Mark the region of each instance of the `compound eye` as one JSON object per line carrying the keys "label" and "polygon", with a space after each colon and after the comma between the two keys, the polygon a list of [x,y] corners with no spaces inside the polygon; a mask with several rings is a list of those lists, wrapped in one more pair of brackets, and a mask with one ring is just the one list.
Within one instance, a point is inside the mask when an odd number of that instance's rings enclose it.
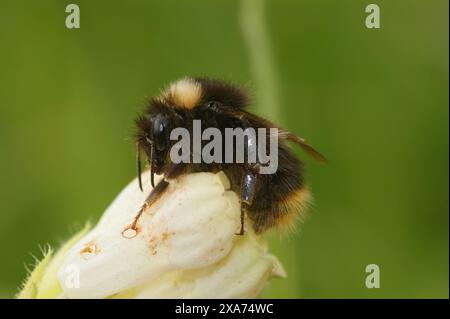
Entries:
{"label": "compound eye", "polygon": [[162,151],[166,148],[167,144],[167,136],[166,136],[168,124],[166,119],[161,117],[157,117],[154,119],[153,126],[153,139],[155,146],[157,150]]}

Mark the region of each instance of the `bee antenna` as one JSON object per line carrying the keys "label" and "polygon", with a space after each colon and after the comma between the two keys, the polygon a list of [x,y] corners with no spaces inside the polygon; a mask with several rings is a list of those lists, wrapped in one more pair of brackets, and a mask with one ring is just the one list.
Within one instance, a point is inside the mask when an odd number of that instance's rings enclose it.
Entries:
{"label": "bee antenna", "polygon": [[139,187],[142,193],[143,190],[142,181],[141,163],[140,154],[140,145],[138,141],[136,144],[136,152],[137,170],[137,174],[139,185]]}
{"label": "bee antenna", "polygon": [[151,180],[151,184],[153,188],[155,187],[154,184],[154,162],[155,164],[154,155],[154,146],[155,145],[151,144],[151,161],[150,174]]}

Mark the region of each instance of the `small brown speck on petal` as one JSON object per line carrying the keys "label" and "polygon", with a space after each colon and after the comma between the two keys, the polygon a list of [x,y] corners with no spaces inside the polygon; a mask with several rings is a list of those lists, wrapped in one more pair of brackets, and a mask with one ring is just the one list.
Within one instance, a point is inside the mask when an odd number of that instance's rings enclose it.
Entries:
{"label": "small brown speck on petal", "polygon": [[87,259],[95,255],[98,255],[101,251],[100,249],[94,240],[91,241],[86,243],[80,252],[80,255],[85,259]]}

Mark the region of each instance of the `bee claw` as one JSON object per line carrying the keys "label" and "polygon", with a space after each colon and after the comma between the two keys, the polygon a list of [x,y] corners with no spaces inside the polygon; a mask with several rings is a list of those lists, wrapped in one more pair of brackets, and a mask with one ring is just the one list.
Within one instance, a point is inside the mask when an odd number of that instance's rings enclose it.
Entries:
{"label": "bee claw", "polygon": [[235,235],[239,236],[243,236],[245,233],[244,228],[244,224],[241,224],[241,227],[239,232],[235,233]]}

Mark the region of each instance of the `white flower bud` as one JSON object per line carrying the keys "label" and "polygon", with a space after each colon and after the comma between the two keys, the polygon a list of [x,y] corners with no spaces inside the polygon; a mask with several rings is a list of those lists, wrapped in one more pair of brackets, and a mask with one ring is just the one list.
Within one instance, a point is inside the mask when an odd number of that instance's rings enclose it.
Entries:
{"label": "white flower bud", "polygon": [[[139,219],[137,233],[129,228],[136,214],[152,189],[146,186],[144,193],[139,190],[137,179],[129,184],[112,203],[96,226],[68,250],[57,267],[53,264],[52,269],[57,275],[61,291],[58,297],[67,298],[255,298],[272,276],[285,276],[283,268],[275,257],[268,254],[263,240],[255,235],[248,220],[245,236],[235,235],[240,229],[240,208],[238,196],[229,189],[229,181],[223,173],[197,173],[183,176],[171,182],[164,193]],[[144,185],[150,185],[148,174],[144,174]],[[54,283],[48,280],[41,280],[54,287]],[[54,278],[54,274],[48,275],[43,278]]]}

